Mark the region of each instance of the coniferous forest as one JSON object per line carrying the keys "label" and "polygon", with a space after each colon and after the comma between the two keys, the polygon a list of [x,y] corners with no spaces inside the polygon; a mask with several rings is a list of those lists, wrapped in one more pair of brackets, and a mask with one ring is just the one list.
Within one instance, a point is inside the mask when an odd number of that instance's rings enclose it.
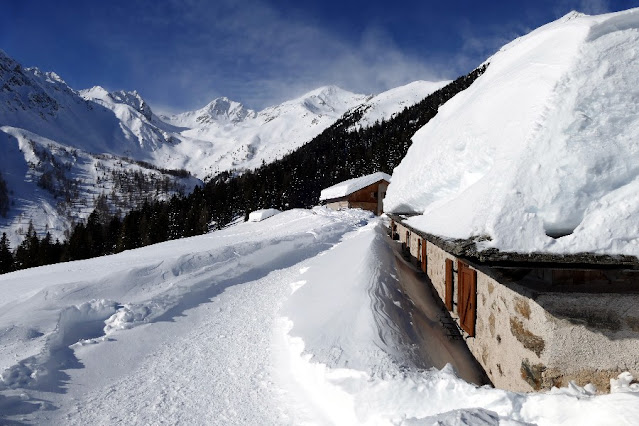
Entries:
{"label": "coniferous forest", "polygon": [[203,187],[198,187],[188,196],[175,196],[167,201],[145,202],[141,208],[131,211],[123,217],[111,216],[102,209],[95,209],[86,222],[75,225],[66,242],[53,241],[48,233],[40,238],[31,225],[24,240],[13,252],[4,233],[0,241],[0,273],[64,261],[84,259],[123,251],[173,239],[198,235],[223,227],[239,217],[247,217],[249,212],[263,208],[308,208],[318,204],[320,191],[341,181],[382,170],[390,174],[406,154],[413,134],[437,114],[438,108],[469,85],[487,69],[485,65],[461,77],[390,119],[360,130],[356,125],[364,111],[356,110],[349,113],[301,148],[272,163],[266,164],[255,170],[243,172],[223,172],[209,180]]}

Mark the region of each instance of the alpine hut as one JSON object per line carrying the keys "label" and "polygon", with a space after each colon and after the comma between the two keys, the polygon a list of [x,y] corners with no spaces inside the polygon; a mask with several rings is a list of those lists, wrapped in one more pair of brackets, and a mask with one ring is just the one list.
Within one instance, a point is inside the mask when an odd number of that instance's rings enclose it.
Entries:
{"label": "alpine hut", "polygon": [[322,190],[320,196],[320,202],[330,208],[336,210],[347,208],[359,208],[371,211],[378,215],[383,214],[383,200],[385,196],[387,188],[391,180],[391,176],[382,172],[376,172],[376,173],[347,180]]}

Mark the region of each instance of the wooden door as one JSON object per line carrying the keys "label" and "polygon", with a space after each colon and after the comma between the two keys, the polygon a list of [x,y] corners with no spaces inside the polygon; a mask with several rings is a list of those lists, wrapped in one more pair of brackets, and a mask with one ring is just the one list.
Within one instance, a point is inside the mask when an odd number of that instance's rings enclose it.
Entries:
{"label": "wooden door", "polygon": [[404,249],[410,253],[410,232],[408,231],[406,231],[405,236],[405,242]]}
{"label": "wooden door", "polygon": [[426,273],[427,271],[427,249],[426,251],[427,245],[426,240],[422,239],[421,242],[421,265],[422,271]]}
{"label": "wooden door", "polygon": [[468,333],[471,337],[475,337],[476,307],[477,294],[476,289],[476,272],[463,262],[458,261],[458,312],[460,319],[460,325],[462,329]]}
{"label": "wooden door", "polygon": [[453,284],[453,261],[450,259],[446,259],[445,264],[446,269],[445,270],[445,305],[448,311],[453,311],[453,293],[454,289]]}

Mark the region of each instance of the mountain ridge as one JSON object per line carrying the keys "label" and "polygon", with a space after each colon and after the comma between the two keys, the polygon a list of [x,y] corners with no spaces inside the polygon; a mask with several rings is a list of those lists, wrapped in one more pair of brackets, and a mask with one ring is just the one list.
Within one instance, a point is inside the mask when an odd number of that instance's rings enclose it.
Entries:
{"label": "mountain ridge", "polygon": [[[3,160],[2,176],[11,202],[5,217],[0,217],[0,230],[8,232],[12,244],[19,242],[27,230],[30,218],[40,236],[49,231],[54,238],[64,239],[72,224],[85,220],[99,200],[103,200],[112,213],[138,207],[146,197],[165,199],[177,193],[188,193],[205,179],[226,171],[242,173],[281,158],[307,143],[348,112],[360,107],[369,111],[375,110],[377,119],[389,118],[412,101],[405,92],[397,102],[367,105],[376,96],[355,94],[333,85],[317,88],[291,100],[256,111],[226,97],[216,98],[202,108],[169,117],[155,114],[149,103],[136,91],[110,91],[100,86],[77,91],[70,87],[58,74],[25,67],[0,50],[0,135]],[[436,86],[415,89],[411,96],[424,97]],[[151,194],[137,188],[156,188]],[[360,127],[369,126],[372,122],[362,123]]]}

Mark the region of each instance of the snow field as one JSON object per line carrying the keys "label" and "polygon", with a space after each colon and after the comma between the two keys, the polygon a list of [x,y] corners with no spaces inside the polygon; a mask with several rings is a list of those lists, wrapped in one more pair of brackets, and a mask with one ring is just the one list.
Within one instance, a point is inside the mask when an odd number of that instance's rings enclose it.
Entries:
{"label": "snow field", "polygon": [[[0,292],[12,298],[0,310],[0,351],[5,369],[0,384],[0,419],[41,424],[325,424],[414,425],[631,424],[639,415],[639,388],[627,374],[614,383],[612,395],[593,396],[591,387],[572,386],[541,394],[519,394],[472,385],[458,378],[449,365],[441,370],[418,368],[402,329],[390,320],[387,307],[396,307],[389,292],[397,284],[393,256],[377,219],[362,211],[331,211],[318,207],[312,211],[290,210],[257,223],[248,222],[203,236],[164,243],[103,258],[20,271],[0,277]],[[26,360],[25,355],[34,348],[41,351]]]}

